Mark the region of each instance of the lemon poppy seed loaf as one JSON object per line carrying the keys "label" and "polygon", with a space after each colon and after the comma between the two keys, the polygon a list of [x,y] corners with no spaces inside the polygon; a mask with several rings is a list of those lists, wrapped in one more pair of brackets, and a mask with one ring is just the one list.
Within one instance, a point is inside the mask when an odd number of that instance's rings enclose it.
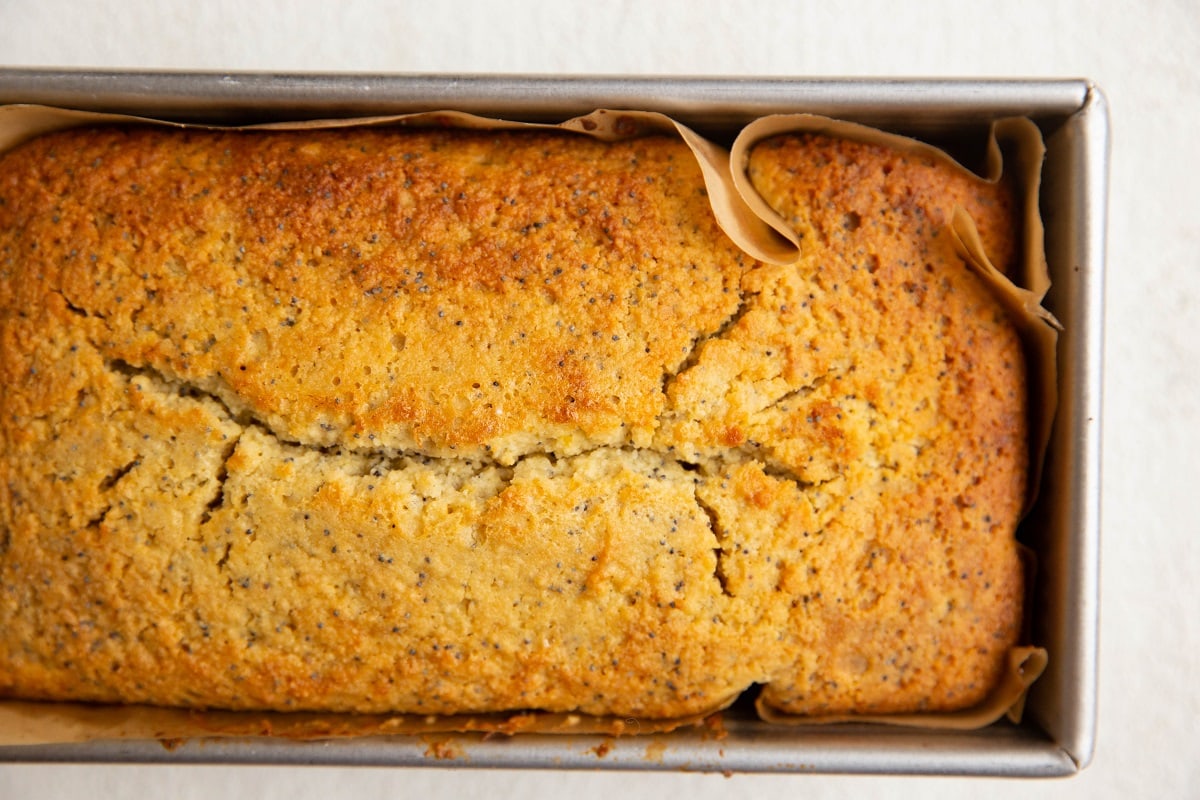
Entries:
{"label": "lemon poppy seed loaf", "polygon": [[714,710],[757,683],[772,707],[799,714],[944,710],[975,704],[995,682],[1020,627],[1022,586],[1014,533],[1025,490],[1026,406],[1021,342],[1001,306],[957,255],[947,225],[956,204],[969,210],[996,265],[1012,265],[1018,233],[1008,190],[885,148],[811,136],[776,137],[753,150],[749,172],[759,192],[799,233],[804,253],[792,266],[761,264],[739,250],[716,223],[695,158],[681,141],[659,136],[609,144],[562,133],[382,130],[212,132],[106,127],[42,135],[0,158],[0,696],[204,708],[441,714],[524,709],[667,718]]}

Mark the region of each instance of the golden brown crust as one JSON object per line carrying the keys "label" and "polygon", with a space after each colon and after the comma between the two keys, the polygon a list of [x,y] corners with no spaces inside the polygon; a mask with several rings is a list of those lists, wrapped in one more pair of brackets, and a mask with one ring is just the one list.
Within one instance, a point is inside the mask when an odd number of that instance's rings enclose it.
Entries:
{"label": "golden brown crust", "polygon": [[751,175],[760,193],[803,234],[805,253],[797,289],[791,273],[763,292],[773,298],[788,290],[822,326],[811,328],[808,348],[801,348],[799,372],[824,376],[817,389],[768,422],[783,432],[770,447],[787,466],[832,489],[822,530],[823,546],[839,551],[822,568],[820,585],[801,594],[822,597],[817,628],[799,668],[767,686],[766,701],[782,710],[802,714],[944,710],[980,701],[998,677],[1021,620],[1021,575],[1014,534],[1025,489],[1026,403],[1021,342],[997,302],[958,257],[947,226],[955,204],[971,213],[996,264],[1009,269],[1015,256],[1012,198],[1005,186],[988,186],[938,165],[864,144],[811,137],[780,137],[761,146],[752,155]]}
{"label": "golden brown crust", "polygon": [[719,231],[688,149],[665,137],[609,145],[557,134],[379,131],[215,134],[108,128],[43,136],[0,159],[0,377],[11,390],[0,397],[0,695],[209,707],[434,713],[525,708],[665,718],[706,711],[757,682],[785,712],[938,709],[967,705],[987,690],[1020,620],[1020,578],[1012,535],[1024,488],[1024,402],[1020,344],[996,303],[956,256],[944,225],[955,202],[971,210],[999,264],[1012,260],[1012,213],[1004,190],[859,144],[785,138],[758,147],[751,163],[756,186],[805,236],[801,263],[778,268],[751,262]]}

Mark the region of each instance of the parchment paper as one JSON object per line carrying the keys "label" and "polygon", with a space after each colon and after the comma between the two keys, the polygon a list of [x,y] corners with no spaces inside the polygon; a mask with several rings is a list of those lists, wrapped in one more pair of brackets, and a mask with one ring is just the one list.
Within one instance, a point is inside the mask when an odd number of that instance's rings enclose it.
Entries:
{"label": "parchment paper", "polygon": [[[729,697],[706,713],[669,721],[532,712],[442,716],[203,711],[137,706],[109,706],[0,700],[0,745],[30,745],[112,739],[158,739],[167,744],[191,738],[269,736],[303,739],[482,732],[509,735],[523,732],[618,735],[664,732],[699,724],[737,699]],[[671,118],[657,112],[601,110],[554,125],[491,119],[449,110],[398,116],[277,123],[247,127],[258,131],[361,126],[428,126],[482,129],[559,129],[610,141],[655,133],[679,136],[690,147],[701,168],[714,213],[722,229],[744,252],[761,261],[787,265],[800,258],[800,243],[785,224],[752,189],[746,169],[749,149],[762,138],[787,132],[811,131],[887,145],[951,163],[955,169],[965,170],[942,151],[919,142],[850,123],[809,115],[765,116],[744,128],[728,152]],[[1024,336],[1030,366],[1031,452],[1028,504],[1033,502],[1056,399],[1054,353],[1057,323],[1039,304],[1049,287],[1041,218],[1037,203],[1043,147],[1038,129],[1030,121],[1013,119],[997,122],[989,139],[987,169],[980,179],[995,182],[1001,176],[1001,142],[1013,151],[1024,210],[1024,241],[1021,275],[1004,276],[988,260],[971,219],[961,207],[954,211],[952,227],[965,261],[980,274],[1014,316]],[[1006,673],[987,700],[977,708],[955,713],[813,718],[781,715],[759,703],[759,714],[768,723],[791,725],[851,721],[953,729],[979,728],[1005,716],[1019,720],[1027,688],[1046,667],[1046,651],[1024,645],[1009,652]],[[102,124],[144,124],[174,127],[202,127],[146,118],[26,105],[0,106],[0,153],[40,134],[72,127]]]}

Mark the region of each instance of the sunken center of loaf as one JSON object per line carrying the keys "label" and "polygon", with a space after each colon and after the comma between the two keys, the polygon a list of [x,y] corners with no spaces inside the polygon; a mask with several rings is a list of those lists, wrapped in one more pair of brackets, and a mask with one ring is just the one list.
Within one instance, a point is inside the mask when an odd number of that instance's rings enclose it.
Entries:
{"label": "sunken center of loaf", "polygon": [[1001,265],[1012,259],[1011,210],[1003,192],[876,149],[822,140],[783,139],[756,150],[751,172],[764,196],[803,233],[804,258],[788,268],[753,263],[719,231],[694,160],[682,143],[657,137],[610,145],[561,135],[374,131],[222,134],[113,129],[46,136],[7,156],[0,171],[5,382],[22,388],[3,397],[7,487],[0,620],[7,630],[0,690],[27,696],[221,707],[446,713],[525,708],[670,717],[714,708],[754,683],[766,683],[776,705],[798,713],[959,707],[986,692],[1021,618],[1013,532],[1024,486],[1024,401],[1019,341],[1000,308],[961,263],[943,227],[955,202],[968,206]]}

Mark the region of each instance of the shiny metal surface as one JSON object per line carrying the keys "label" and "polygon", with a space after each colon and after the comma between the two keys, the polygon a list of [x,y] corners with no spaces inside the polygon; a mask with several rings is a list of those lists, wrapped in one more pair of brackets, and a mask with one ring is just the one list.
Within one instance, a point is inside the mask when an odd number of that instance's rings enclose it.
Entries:
{"label": "shiny metal surface", "polygon": [[429,766],[465,768],[520,768],[650,770],[709,772],[912,774],[1020,776],[1050,777],[1074,773],[1076,765],[1055,742],[1030,730],[1003,725],[970,735],[931,733],[857,726],[798,729],[771,728],[748,720],[731,722],[728,737],[720,739],[694,731],[644,737],[609,738],[594,736],[528,735],[499,737],[437,735],[302,743],[267,739],[191,741],[169,751],[156,742],[115,742],[49,747],[0,749],[0,759],[44,762],[304,764],[334,764],[368,766]]}
{"label": "shiny metal surface", "polygon": [[380,114],[449,108],[529,120],[561,119],[598,108],[653,108],[702,127],[730,127],[767,114],[803,111],[859,120],[870,124],[930,132],[949,131],[965,125],[979,126],[998,116],[1025,115],[1041,120],[1060,119],[1081,108],[1087,97],[1087,83],[1079,80],[1012,81],[894,80],[769,78],[659,78],[630,76],[568,77],[561,76],[277,74],[253,73],[93,72],[17,69],[0,71],[0,100],[149,115],[187,121],[248,123],[283,119]]}
{"label": "shiny metal surface", "polygon": [[1029,696],[1029,715],[1054,737],[1082,768],[1091,760],[1095,738],[1099,610],[1101,372],[1103,364],[1103,299],[1109,139],[1107,103],[1102,93],[1093,87],[1084,107],[1048,138],[1042,204],[1047,230],[1047,254],[1054,282],[1046,304],[1064,324],[1059,347],[1060,402],[1042,486],[1043,499],[1026,524],[1030,543],[1040,555],[1035,636],[1051,650],[1050,665]]}
{"label": "shiny metal surface", "polygon": [[1108,114],[1103,94],[1084,80],[1000,81],[818,79],[395,75],[304,75],[144,72],[130,73],[0,69],[0,103],[37,103],[220,124],[364,115],[447,108],[527,120],[561,119],[599,107],[661,110],[717,138],[768,112],[814,112],[947,141],[981,132],[992,119],[1017,114],[1029,116],[1042,128],[1048,146],[1042,202],[1053,288],[1046,303],[1064,326],[1059,353],[1059,408],[1038,503],[1019,534],[1038,554],[1034,640],[1050,651],[1050,667],[1031,692],[1023,725],[999,724],[970,733],[934,732],[862,725],[794,728],[770,727],[737,710],[727,713],[724,737],[698,731],[622,739],[547,735],[398,737],[308,743],[267,739],[188,741],[171,750],[154,741],[116,741],[54,746],[0,747],[0,761],[342,764],[587,769],[1067,776],[1088,765],[1095,742],[1098,644],[1100,441],[1104,251],[1107,198]]}

